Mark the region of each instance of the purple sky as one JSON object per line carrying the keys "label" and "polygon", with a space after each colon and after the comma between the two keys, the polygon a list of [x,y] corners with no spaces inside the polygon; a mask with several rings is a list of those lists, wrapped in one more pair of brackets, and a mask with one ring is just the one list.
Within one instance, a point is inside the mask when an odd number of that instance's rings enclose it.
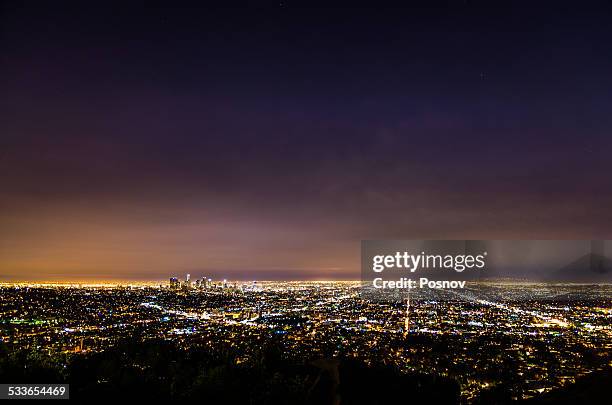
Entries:
{"label": "purple sky", "polygon": [[0,281],[29,280],[157,279],[184,273],[246,279],[358,278],[360,239],[576,239],[611,238],[612,66],[610,10],[601,6],[557,2],[526,8],[501,2],[453,2],[412,9],[307,8],[279,2],[226,9],[109,5],[6,2],[0,16]]}

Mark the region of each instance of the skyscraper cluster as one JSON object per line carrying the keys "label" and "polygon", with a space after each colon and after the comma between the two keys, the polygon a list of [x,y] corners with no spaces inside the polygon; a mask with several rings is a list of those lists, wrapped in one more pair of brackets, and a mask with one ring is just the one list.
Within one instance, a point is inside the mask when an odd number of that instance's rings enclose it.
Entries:
{"label": "skyscraper cluster", "polygon": [[188,272],[184,280],[181,280],[177,277],[171,277],[169,280],[169,287],[174,290],[179,290],[200,289],[204,289],[211,288],[213,285],[212,279],[204,277],[200,279],[191,280],[191,276]]}
{"label": "skyscraper cluster", "polygon": [[[238,283],[231,283],[226,279],[216,282],[211,278],[203,277],[195,280],[191,280],[191,274],[187,273],[184,280],[181,280],[177,277],[169,277],[169,287],[173,290],[201,290],[217,288],[226,289],[234,289],[239,288]],[[246,284],[241,285],[240,288],[245,289],[257,289],[257,281],[253,281]]]}

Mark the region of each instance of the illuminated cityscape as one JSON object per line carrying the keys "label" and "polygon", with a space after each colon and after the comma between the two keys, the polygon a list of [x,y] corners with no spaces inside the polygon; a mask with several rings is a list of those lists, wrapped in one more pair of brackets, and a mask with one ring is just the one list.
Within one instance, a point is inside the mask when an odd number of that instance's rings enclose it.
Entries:
{"label": "illuminated cityscape", "polygon": [[170,403],[264,405],[408,405],[610,404],[612,381],[612,111],[612,2],[436,0],[420,2],[180,2],[2,1],[0,7],[0,234],[0,399],[67,399],[76,402]]}
{"label": "illuminated cityscape", "polygon": [[[183,349],[199,347],[231,353],[231,361],[238,367],[256,366],[260,348],[273,343],[287,362],[298,365],[317,364],[321,359],[356,362],[366,367],[386,367],[407,375],[437,376],[456,382],[459,391],[458,402],[475,403],[493,392],[499,397],[501,391],[515,401],[535,397],[570,385],[582,376],[607,370],[612,366],[611,286],[511,283],[486,283],[466,289],[463,297],[437,297],[429,290],[429,296],[411,297],[407,302],[383,302],[364,299],[359,282],[240,282],[216,281],[206,278],[192,280],[188,277],[174,277],[162,285],[3,285],[0,290],[1,342],[11,353],[22,350],[40,352],[69,362],[111,349],[126,340],[173,342]],[[139,369],[136,361],[131,367]]]}

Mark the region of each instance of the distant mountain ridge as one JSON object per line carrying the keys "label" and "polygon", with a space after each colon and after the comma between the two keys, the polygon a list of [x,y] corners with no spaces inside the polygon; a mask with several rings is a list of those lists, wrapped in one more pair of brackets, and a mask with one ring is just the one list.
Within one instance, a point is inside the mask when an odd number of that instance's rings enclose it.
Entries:
{"label": "distant mountain ridge", "polygon": [[564,267],[552,273],[547,279],[547,281],[583,282],[593,282],[597,283],[604,282],[612,282],[612,260],[606,256],[594,253],[590,253],[581,257]]}

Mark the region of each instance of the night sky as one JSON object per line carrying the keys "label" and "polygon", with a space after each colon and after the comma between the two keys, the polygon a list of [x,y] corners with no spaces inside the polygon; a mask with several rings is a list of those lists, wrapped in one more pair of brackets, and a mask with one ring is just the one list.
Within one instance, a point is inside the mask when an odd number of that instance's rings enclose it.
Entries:
{"label": "night sky", "polygon": [[612,239],[612,12],[601,2],[422,2],[420,7],[373,9],[376,2],[331,8],[285,2],[233,3],[233,9],[208,9],[147,2],[126,7],[122,3],[6,1],[0,12],[0,281],[31,280],[153,280],[186,273],[232,279],[358,279],[361,239]]}

